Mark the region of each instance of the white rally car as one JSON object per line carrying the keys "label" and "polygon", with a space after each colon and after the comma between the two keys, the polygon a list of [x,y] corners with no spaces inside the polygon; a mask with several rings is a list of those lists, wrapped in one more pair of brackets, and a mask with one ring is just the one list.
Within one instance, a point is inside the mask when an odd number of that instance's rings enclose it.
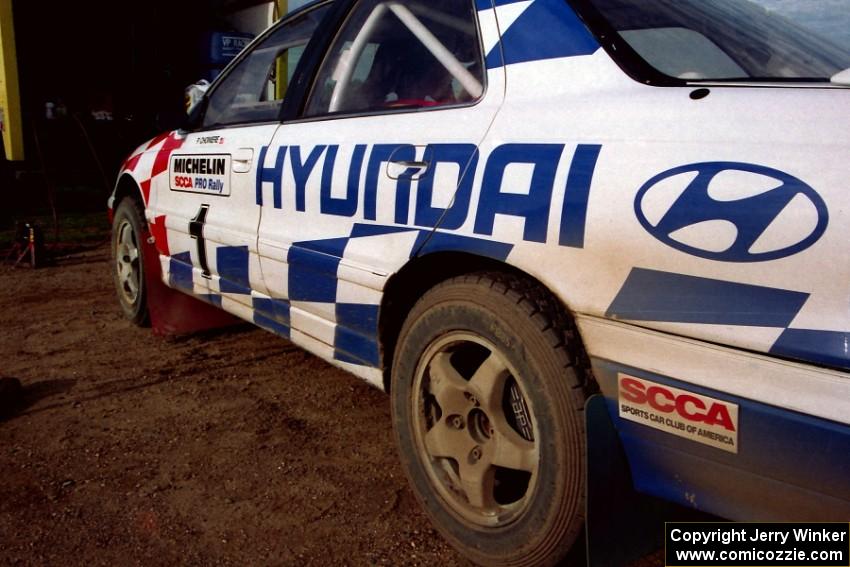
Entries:
{"label": "white rally car", "polygon": [[[114,271],[120,302],[129,319],[170,331],[214,324],[209,308],[184,293],[271,331],[389,392],[401,460],[421,503],[445,538],[476,562],[504,565],[552,564],[566,553],[582,529],[586,481],[584,403],[591,394],[604,394],[637,490],[733,519],[849,520],[850,516],[850,89],[850,56],[845,47],[768,8],[795,2],[731,0],[338,0],[316,2],[284,19],[254,41],[209,89],[183,129],[153,139],[127,158],[112,196]],[[822,22],[846,22],[847,2],[814,3]]]}

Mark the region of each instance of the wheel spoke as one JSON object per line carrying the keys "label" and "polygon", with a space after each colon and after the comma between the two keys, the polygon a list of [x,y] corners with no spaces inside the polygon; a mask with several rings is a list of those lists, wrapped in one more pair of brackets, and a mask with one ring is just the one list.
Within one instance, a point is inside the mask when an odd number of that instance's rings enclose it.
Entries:
{"label": "wheel spoke", "polygon": [[468,409],[469,403],[465,395],[468,383],[458,372],[451,363],[450,354],[446,353],[438,353],[431,361],[428,368],[430,375],[430,390],[440,405],[443,415],[458,414],[464,415]]}
{"label": "wheel spoke", "polygon": [[487,509],[496,507],[496,502],[494,497],[495,477],[495,472],[493,468],[484,463],[479,463],[472,465],[461,463],[460,468],[460,478],[463,489],[470,504],[475,507]]}
{"label": "wheel spoke", "polygon": [[127,255],[129,258],[130,262],[135,262],[138,260],[139,256],[139,252],[137,248],[133,247],[127,251]]}
{"label": "wheel spoke", "polygon": [[132,229],[131,225],[126,221],[122,226],[120,231],[118,240],[120,245],[122,245],[122,247],[126,247],[130,240],[128,233],[132,233]]}
{"label": "wheel spoke", "polygon": [[443,418],[430,429],[425,436],[425,444],[426,448],[432,457],[451,458],[461,463],[475,446],[473,441],[465,431],[454,428],[449,424],[444,413]]}
{"label": "wheel spoke", "polygon": [[495,431],[493,439],[494,443],[494,453],[492,459],[492,464],[505,468],[533,472],[537,469],[538,459],[538,454],[534,443],[523,438],[503,419],[492,420]]}
{"label": "wheel spoke", "polygon": [[136,280],[135,273],[134,275],[131,271],[127,276],[125,281],[134,301],[136,295],[138,291],[138,284]]}
{"label": "wheel spoke", "polygon": [[506,364],[496,352],[492,352],[476,371],[469,383],[475,391],[477,395],[483,410],[491,415],[502,413],[502,401],[504,393],[505,384],[509,374]]}

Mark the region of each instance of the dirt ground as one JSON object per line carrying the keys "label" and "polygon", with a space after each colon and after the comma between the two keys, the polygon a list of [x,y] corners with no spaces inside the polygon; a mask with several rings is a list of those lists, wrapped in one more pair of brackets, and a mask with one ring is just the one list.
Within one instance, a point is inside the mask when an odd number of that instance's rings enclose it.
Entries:
{"label": "dirt ground", "polygon": [[[467,565],[430,526],[411,493],[396,459],[387,396],[277,337],[249,326],[166,339],[130,325],[120,316],[108,270],[107,246],[60,258],[54,266],[37,270],[0,268],[0,377],[17,377],[24,385],[24,403],[0,422],[0,565]],[[646,566],[661,564],[657,558],[640,563]]]}

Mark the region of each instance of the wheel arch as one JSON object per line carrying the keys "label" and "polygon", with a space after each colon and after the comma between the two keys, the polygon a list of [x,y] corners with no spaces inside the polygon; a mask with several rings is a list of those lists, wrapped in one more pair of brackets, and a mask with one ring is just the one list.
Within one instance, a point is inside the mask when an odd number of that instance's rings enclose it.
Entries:
{"label": "wheel arch", "polygon": [[111,207],[113,211],[116,210],[122,200],[129,197],[137,199],[142,206],[146,204],[139,184],[133,176],[126,172],[121,174],[118,180],[113,194],[112,205]]}
{"label": "wheel arch", "polygon": [[[380,306],[378,326],[379,340],[382,355],[383,377],[383,384],[385,391],[390,392],[392,363],[398,336],[403,324],[414,305],[427,291],[442,282],[456,277],[477,272],[500,272],[514,275],[529,281],[547,291],[566,317],[572,319],[572,312],[567,304],[547,286],[531,274],[513,265],[481,255],[458,251],[438,251],[414,258],[403,266],[399,271],[392,275],[386,284]],[[589,373],[589,364],[583,366],[585,371]]]}

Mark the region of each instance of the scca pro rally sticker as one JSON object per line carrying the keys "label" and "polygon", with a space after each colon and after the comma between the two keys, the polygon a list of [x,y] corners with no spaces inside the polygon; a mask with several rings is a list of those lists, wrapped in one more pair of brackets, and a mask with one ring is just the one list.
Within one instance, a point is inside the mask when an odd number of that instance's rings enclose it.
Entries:
{"label": "scca pro rally sticker", "polygon": [[652,382],[624,374],[618,374],[619,394],[619,416],[624,419],[654,428],[671,434],[733,453],[738,453],[738,405],[728,402]]}
{"label": "scca pro rally sticker", "polygon": [[214,155],[171,155],[169,169],[169,181],[171,190],[211,195],[230,196],[230,188],[231,156],[224,154]]}

